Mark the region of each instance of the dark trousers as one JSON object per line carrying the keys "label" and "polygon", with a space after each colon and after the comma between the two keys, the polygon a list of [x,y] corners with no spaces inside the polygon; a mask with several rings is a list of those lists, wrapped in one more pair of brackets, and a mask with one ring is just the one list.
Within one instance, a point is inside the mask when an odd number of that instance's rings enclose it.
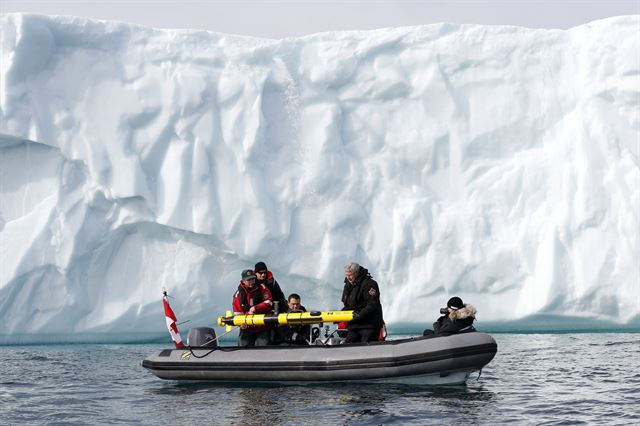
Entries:
{"label": "dark trousers", "polygon": [[379,337],[380,329],[357,329],[355,330],[349,330],[347,335],[343,343],[357,343],[375,341],[379,341]]}
{"label": "dark trousers", "polygon": [[255,332],[241,329],[239,335],[238,344],[240,347],[255,346],[267,346],[269,343],[270,335],[270,331],[269,329],[258,332]]}

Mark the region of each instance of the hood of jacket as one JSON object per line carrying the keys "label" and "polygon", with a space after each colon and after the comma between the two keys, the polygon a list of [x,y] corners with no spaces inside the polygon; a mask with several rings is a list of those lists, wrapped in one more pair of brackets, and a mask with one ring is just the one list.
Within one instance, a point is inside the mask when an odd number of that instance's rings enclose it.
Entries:
{"label": "hood of jacket", "polygon": [[244,293],[250,294],[256,291],[256,290],[260,289],[260,284],[256,282],[250,289],[242,280],[240,280],[238,290],[243,290],[246,292]]}
{"label": "hood of jacket", "polygon": [[272,272],[271,271],[267,271],[267,275],[266,279],[260,280],[256,278],[256,283],[258,284],[262,283],[263,284],[270,283],[274,281],[274,277]]}
{"label": "hood of jacket", "polygon": [[475,316],[477,312],[476,308],[472,305],[470,304],[465,304],[463,308],[457,310],[450,313],[449,317],[453,320],[463,319],[471,317],[475,317]]}

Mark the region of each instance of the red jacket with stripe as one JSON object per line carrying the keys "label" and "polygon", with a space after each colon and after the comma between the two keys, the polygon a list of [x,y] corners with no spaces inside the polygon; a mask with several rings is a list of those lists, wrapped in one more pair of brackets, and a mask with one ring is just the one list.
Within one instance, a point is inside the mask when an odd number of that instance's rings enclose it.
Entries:
{"label": "red jacket with stripe", "polygon": [[[249,288],[241,281],[237,291],[234,293],[233,300],[233,311],[234,315],[248,314],[251,307],[255,307],[255,314],[266,314],[271,312],[273,307],[273,301],[272,296],[268,288],[263,284],[257,284],[250,288]],[[264,325],[260,326],[252,326],[245,329],[247,331],[254,332],[258,332],[269,329],[270,325]]]}

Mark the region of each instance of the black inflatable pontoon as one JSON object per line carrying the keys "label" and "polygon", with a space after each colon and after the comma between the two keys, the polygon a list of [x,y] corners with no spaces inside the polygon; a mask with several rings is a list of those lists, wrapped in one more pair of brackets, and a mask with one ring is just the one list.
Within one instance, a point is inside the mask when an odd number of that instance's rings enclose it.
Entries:
{"label": "black inflatable pontoon", "polygon": [[285,382],[294,383],[364,381],[381,381],[399,383],[438,384],[455,384],[464,383],[470,374],[481,369],[493,359],[497,350],[497,344],[491,336],[480,332],[469,332],[443,337],[421,337],[370,343],[342,345],[272,346],[244,348],[236,347],[192,347],[181,349],[164,349],[159,354],[150,356],[142,362],[142,366],[160,378],[176,380],[202,380],[218,382]]}

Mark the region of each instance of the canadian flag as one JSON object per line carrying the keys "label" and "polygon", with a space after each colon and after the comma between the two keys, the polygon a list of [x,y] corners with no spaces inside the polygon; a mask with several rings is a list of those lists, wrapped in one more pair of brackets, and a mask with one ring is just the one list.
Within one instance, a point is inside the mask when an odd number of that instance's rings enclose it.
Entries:
{"label": "canadian flag", "polygon": [[184,348],[185,346],[183,343],[176,324],[177,320],[176,317],[169,304],[166,290],[163,289],[163,304],[167,327],[170,334],[174,343],[176,348]]}

